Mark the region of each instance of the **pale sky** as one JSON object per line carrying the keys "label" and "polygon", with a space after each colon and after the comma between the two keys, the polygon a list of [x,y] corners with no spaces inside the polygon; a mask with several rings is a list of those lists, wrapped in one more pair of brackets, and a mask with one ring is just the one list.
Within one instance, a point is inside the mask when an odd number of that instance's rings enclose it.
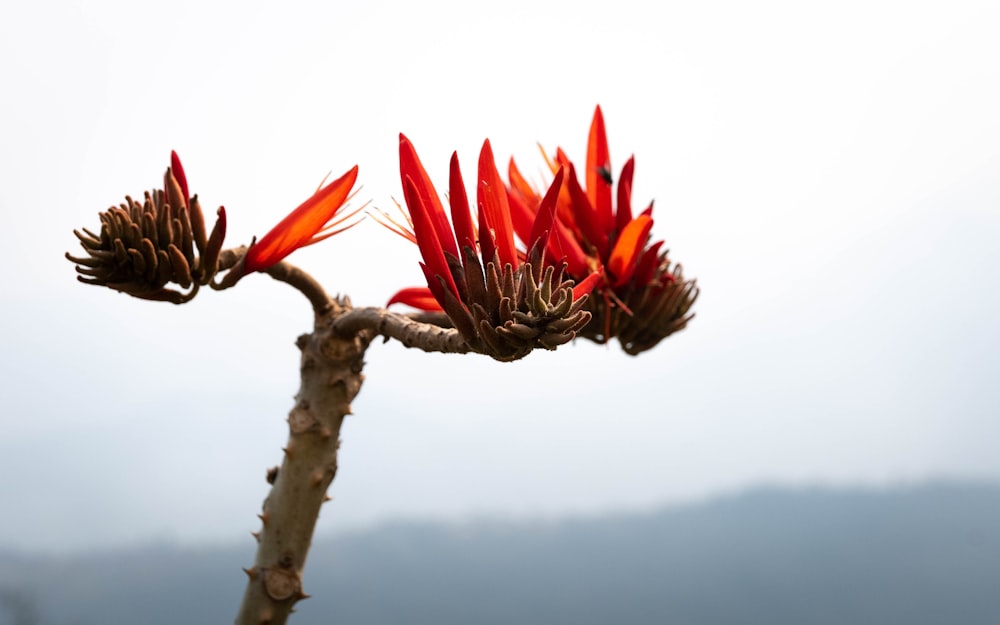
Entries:
{"label": "pale sky", "polygon": [[[593,106],[603,106],[615,169],[636,155],[635,203],[656,199],[655,231],[703,289],[690,327],[637,359],[586,341],[506,366],[483,357],[427,355],[391,343],[368,350],[365,385],[342,432],[341,467],[317,532],[349,530],[388,519],[551,518],[652,508],[763,484],[879,486],[944,478],[1000,479],[1000,329],[1000,4],[993,2],[667,2],[347,3],[62,2],[0,8],[0,199],[3,408],[0,418],[0,546],[58,551],[168,539],[188,543],[247,540],[266,490],[264,471],[278,462],[297,380],[296,335],[310,330],[311,311],[301,295],[261,275],[223,293],[205,292],[185,307],[145,302],[77,283],[63,252],[78,250],[72,229],[97,226],[97,212],[160,184],[172,148],[183,158],[190,186],[208,210],[226,205],[231,246],[262,234],[312,192],[323,177],[359,165],[360,200],[388,209],[398,197],[397,133],[407,133],[441,189],[453,149],[471,172],[483,139],[489,137],[502,168],[512,154],[526,173],[543,171],[537,143],[582,162]],[[289,258],[359,305],[380,305],[400,286],[421,284],[416,248],[370,222]]]}

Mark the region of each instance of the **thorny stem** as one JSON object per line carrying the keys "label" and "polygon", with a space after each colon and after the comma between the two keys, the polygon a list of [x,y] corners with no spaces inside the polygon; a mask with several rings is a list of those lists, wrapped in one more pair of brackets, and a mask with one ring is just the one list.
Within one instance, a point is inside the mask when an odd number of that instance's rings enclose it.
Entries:
{"label": "thorny stem", "polygon": [[[289,433],[282,464],[268,472],[268,481],[273,485],[260,514],[262,528],[254,534],[258,541],[258,549],[253,566],[244,570],[249,578],[236,621],[237,625],[283,625],[296,603],[307,596],[302,588],[302,575],[321,505],[328,500],[327,491],[336,473],[340,428],[361,385],[364,353],[375,335],[396,339],[408,347],[415,346],[427,351],[467,354],[470,350],[457,330],[440,326],[442,320],[435,317],[427,319],[438,323],[426,323],[379,308],[352,308],[347,298],[329,299],[320,285],[307,273],[283,261],[267,270],[272,277],[296,287],[310,300],[316,313],[314,333],[299,337],[297,344],[301,351],[300,388],[288,417]],[[239,261],[240,251],[223,253],[222,265],[231,270]]]}
{"label": "thorny stem", "polygon": [[[428,352],[465,353],[471,351],[457,330],[447,327],[447,316],[421,316],[426,322],[378,308],[352,308],[348,298],[331,299],[321,285],[309,274],[290,263],[280,262],[265,270],[273,278],[293,286],[308,298],[315,312],[314,333],[301,336],[296,343],[302,352],[300,372],[301,380],[295,404],[288,417],[289,435],[281,466],[268,471],[268,481],[273,485],[260,513],[261,531],[254,533],[259,545],[253,566],[244,570],[249,578],[236,621],[237,625],[283,625],[299,600],[307,597],[302,587],[302,575],[321,505],[329,499],[327,491],[336,474],[340,427],[362,385],[363,355],[375,335],[398,339],[406,347],[418,347]],[[219,269],[228,270],[233,278],[212,286],[224,289],[240,280],[245,247],[222,251]]]}
{"label": "thorny stem", "polygon": [[301,381],[295,404],[288,417],[289,435],[281,467],[267,473],[272,488],[263,505],[260,532],[255,534],[259,543],[254,565],[245,571],[249,578],[241,607],[236,621],[237,625],[280,625],[285,623],[296,602],[307,596],[302,590],[302,574],[321,505],[328,499],[327,490],[336,474],[340,427],[345,416],[351,413],[350,403],[359,391],[362,383],[363,355],[370,341],[364,332],[346,336],[331,330],[337,318],[348,313],[350,304],[344,300],[330,300],[328,312],[317,316],[314,332],[300,337],[297,342],[302,354],[300,373]]}

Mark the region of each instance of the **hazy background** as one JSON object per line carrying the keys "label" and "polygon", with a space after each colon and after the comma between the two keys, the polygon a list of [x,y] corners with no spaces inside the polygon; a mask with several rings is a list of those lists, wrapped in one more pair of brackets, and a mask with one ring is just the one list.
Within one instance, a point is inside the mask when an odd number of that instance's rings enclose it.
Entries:
{"label": "hazy background", "polygon": [[[471,173],[482,139],[489,137],[502,167],[513,154],[526,172],[542,172],[536,142],[582,161],[594,104],[603,105],[615,170],[636,154],[635,202],[656,198],[655,231],[704,289],[691,327],[638,359],[585,342],[507,366],[484,358],[426,355],[390,343],[369,349],[366,383],[342,432],[341,468],[318,529],[321,534],[389,519],[552,518],[646,509],[765,483],[879,486],[941,478],[1000,479],[998,403],[1000,222],[1000,7],[996,2],[844,2],[817,7],[795,2],[335,3],[63,2],[10,5],[0,9],[0,256],[4,267],[1,293],[0,545],[52,552],[170,540],[190,544],[247,539],[266,489],[264,470],[278,462],[297,377],[296,335],[310,330],[310,309],[300,294],[261,276],[225,293],[206,292],[184,307],[144,302],[76,283],[63,253],[78,250],[72,228],[96,228],[98,211],[160,184],[172,148],[182,156],[190,186],[208,210],[226,205],[232,246],[262,234],[313,191],[324,175],[360,164],[360,199],[387,209],[398,196],[397,132],[410,136],[434,179],[444,185],[450,151],[457,150]],[[291,259],[361,305],[381,304],[398,287],[421,283],[417,250],[370,222]]]}

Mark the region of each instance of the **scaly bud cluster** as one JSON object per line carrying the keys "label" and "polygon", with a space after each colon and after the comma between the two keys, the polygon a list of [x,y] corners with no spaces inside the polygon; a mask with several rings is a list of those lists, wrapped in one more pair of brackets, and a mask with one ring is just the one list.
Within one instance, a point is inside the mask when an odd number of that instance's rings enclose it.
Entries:
{"label": "scaly bud cluster", "polygon": [[[77,265],[78,278],[81,282],[107,287],[143,299],[183,303],[193,298],[201,285],[209,284],[219,269],[219,260],[226,228],[225,210],[221,206],[211,234],[207,235],[202,211],[197,196],[189,197],[182,165],[174,152],[171,166],[164,175],[164,188],[146,192],[142,203],[126,195],[125,203],[100,213],[101,228],[98,234],[88,230],[74,231],[86,253],[85,257],[65,256]],[[166,287],[174,283],[186,292]]]}
{"label": "scaly bud cluster", "polygon": [[523,262],[515,269],[508,263],[499,271],[500,262],[498,255],[486,265],[484,273],[477,254],[469,247],[463,247],[465,261],[461,267],[453,267],[453,276],[456,269],[462,271],[465,279],[458,282],[463,298],[459,299],[444,289],[444,310],[471,348],[501,361],[513,361],[523,357],[536,347],[552,350],[572,340],[578,331],[590,321],[591,314],[583,308],[588,298],[586,294],[574,298],[573,281],[563,280],[565,265],[557,269],[550,265],[541,272],[542,263]]}

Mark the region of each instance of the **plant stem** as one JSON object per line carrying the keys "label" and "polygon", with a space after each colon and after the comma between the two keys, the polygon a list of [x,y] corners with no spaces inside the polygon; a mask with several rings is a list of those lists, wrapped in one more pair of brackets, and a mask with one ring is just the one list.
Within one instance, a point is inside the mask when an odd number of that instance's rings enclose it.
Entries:
{"label": "plant stem", "polygon": [[301,381],[295,404],[288,417],[289,436],[282,465],[267,475],[273,487],[265,500],[261,515],[262,527],[257,536],[259,543],[254,566],[245,570],[249,578],[236,623],[242,625],[284,624],[297,601],[307,596],[302,590],[302,574],[321,505],[328,499],[327,490],[336,474],[340,427],[345,416],[351,413],[350,403],[359,391],[362,383],[363,358],[371,334],[362,332],[347,336],[331,331],[334,320],[349,310],[349,302],[330,300],[330,307],[322,314],[317,314],[314,332],[300,337],[296,342],[302,353],[300,373]]}
{"label": "plant stem", "polygon": [[333,330],[344,336],[350,336],[355,334],[378,335],[397,340],[406,347],[414,347],[430,352],[465,354],[472,351],[458,331],[452,328],[416,320],[411,317],[388,311],[381,307],[353,308],[337,318],[333,323]]}

